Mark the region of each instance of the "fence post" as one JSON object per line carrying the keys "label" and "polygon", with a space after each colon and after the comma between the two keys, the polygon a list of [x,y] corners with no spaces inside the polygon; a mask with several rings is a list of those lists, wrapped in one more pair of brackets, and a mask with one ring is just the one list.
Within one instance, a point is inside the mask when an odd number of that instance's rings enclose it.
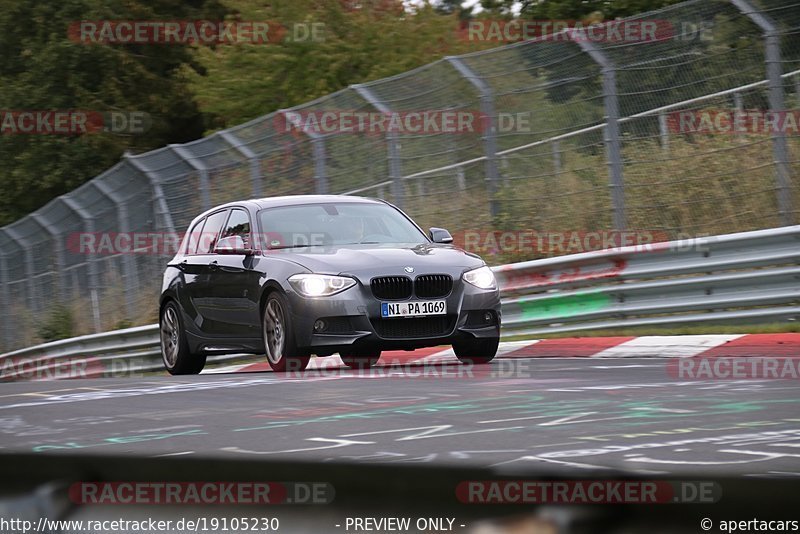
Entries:
{"label": "fence post", "polygon": [[[746,0],[731,0],[732,4],[762,30],[765,38],[765,53],[766,69],[768,82],[770,111],[774,113],[781,113],[785,112],[780,43],[780,31],[775,22],[754,7]],[[777,202],[782,224],[792,226],[794,218],[792,208],[791,187],[788,151],[785,133],[777,128],[772,133],[773,154],[775,167],[775,174],[777,190]]]}
{"label": "fence post", "polygon": [[[733,94],[734,108],[737,114],[738,115],[742,113],[744,108],[742,93],[736,92]],[[742,133],[737,131],[735,136],[739,139],[743,138]]]}
{"label": "fence post", "polygon": [[8,267],[5,253],[0,253],[0,286],[2,286],[2,296],[4,321],[3,319],[4,330],[5,350],[7,352],[14,346],[13,331],[14,333],[13,316],[11,309],[11,302],[8,275]]}
{"label": "fence post", "polygon": [[26,246],[25,241],[17,232],[9,227],[0,228],[0,231],[5,232],[8,237],[13,241],[18,244],[20,248],[24,250],[25,262],[27,294],[28,306],[31,311],[37,310],[36,299],[36,288],[34,276],[34,263],[31,248]]}
{"label": "fence post", "polygon": [[37,212],[33,212],[30,216],[50,237],[55,247],[55,268],[57,272],[58,286],[56,289],[56,295],[59,301],[63,303],[65,300],[66,277],[63,250],[59,242],[61,235],[59,231],[44,217]]}
{"label": "fence post", "polygon": [[669,151],[669,131],[667,115],[663,111],[658,114],[659,131],[660,135],[661,146],[664,151],[667,152]]}
{"label": "fence post", "polygon": [[485,116],[482,126],[485,158],[485,170],[490,202],[490,213],[493,218],[499,214],[499,206],[496,198],[499,173],[497,163],[497,145],[496,141],[497,131],[497,118],[494,106],[494,97],[490,86],[459,57],[455,56],[449,56],[444,58],[455,68],[457,72],[475,87],[480,94],[480,101],[481,113]]}
{"label": "fence post", "polygon": [[800,74],[798,74],[794,76],[795,97],[796,99],[796,104],[799,108],[800,106]]}
{"label": "fence post", "polygon": [[252,197],[257,198],[262,195],[261,182],[261,168],[260,161],[257,155],[232,132],[228,130],[223,130],[217,134],[227,143],[244,157],[248,160],[250,173],[252,192]]}
{"label": "fence post", "polygon": [[[97,293],[99,289],[99,284],[97,268],[96,257],[92,256],[87,263],[87,280],[92,306],[93,322],[95,333],[101,332],[102,328],[100,320],[100,313],[97,304]],[[66,196],[59,197],[65,205],[80,217],[84,226],[84,231],[89,234],[93,234],[95,229],[93,216],[82,206],[76,200],[65,195]]]}
{"label": "fence post", "polygon": [[200,185],[201,201],[202,207],[204,211],[211,208],[209,175],[207,166],[201,162],[193,155],[180,145],[171,144],[167,146],[181,159],[198,172]]}
{"label": "fence post", "polygon": [[[573,41],[601,67],[603,79],[602,83],[606,124],[604,130],[606,151],[608,162],[612,204],[613,208],[613,225],[616,230],[625,230],[627,226],[625,208],[624,185],[619,126],[619,106],[616,85],[616,68],[613,62],[589,40],[578,37]],[[568,34],[573,37],[572,33]]]}
{"label": "fence post", "polygon": [[324,138],[323,134],[311,131],[307,131],[303,127],[299,117],[293,114],[293,110],[289,109],[282,109],[277,112],[280,113],[299,131],[308,137],[312,143],[312,150],[315,167],[315,171],[314,175],[315,181],[315,190],[316,194],[327,194],[329,191],[329,187],[326,169],[326,152]]}
{"label": "fence post", "polygon": [[560,144],[557,140],[551,143],[552,154],[553,158],[554,179],[558,179],[562,171]]}
{"label": "fence post", "polygon": [[160,177],[153,171],[149,169],[140,161],[136,157],[126,153],[123,157],[126,162],[132,166],[134,170],[141,173],[147,177],[153,190],[154,208],[154,214],[160,213],[164,223],[164,229],[168,232],[175,233],[175,229],[162,187]]}
{"label": "fence post", "polygon": [[[123,253],[122,256],[124,283],[123,282],[125,296],[126,318],[129,319],[133,316],[133,291],[138,290],[138,278],[132,253]],[[99,180],[92,180],[90,183],[103,195],[107,197],[117,208],[117,218],[120,234],[128,234],[130,231],[128,210],[123,200],[110,188]]]}
{"label": "fence post", "polygon": [[[392,180],[392,189],[393,201],[395,205],[402,209],[404,202],[404,198],[400,157],[400,144],[396,132],[387,130],[386,137],[388,148],[389,178]],[[363,85],[352,85],[351,88],[372,106],[382,113],[387,114],[391,114],[392,110],[384,103],[377,98],[372,91]]]}

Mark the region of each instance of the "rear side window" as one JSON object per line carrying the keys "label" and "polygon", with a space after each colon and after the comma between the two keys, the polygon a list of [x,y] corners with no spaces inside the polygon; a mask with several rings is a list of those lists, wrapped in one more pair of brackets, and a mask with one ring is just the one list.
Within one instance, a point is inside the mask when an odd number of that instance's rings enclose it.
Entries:
{"label": "rear side window", "polygon": [[196,253],[199,254],[209,254],[214,248],[218,239],[219,234],[228,214],[227,209],[213,214],[208,217],[205,224],[200,233]]}
{"label": "rear side window", "polygon": [[241,209],[232,210],[226,226],[220,238],[220,239],[232,236],[240,236],[244,243],[245,247],[250,247],[250,220],[247,212]]}
{"label": "rear side window", "polygon": [[206,219],[204,217],[194,225],[189,232],[185,239],[184,254],[196,254],[197,248],[199,241],[200,234],[205,223]]}

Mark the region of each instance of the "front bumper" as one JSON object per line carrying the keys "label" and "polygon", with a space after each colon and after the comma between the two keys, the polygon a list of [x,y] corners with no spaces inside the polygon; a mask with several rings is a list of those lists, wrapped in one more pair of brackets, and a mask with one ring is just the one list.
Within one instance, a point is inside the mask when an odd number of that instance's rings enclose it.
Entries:
{"label": "front bumper", "polygon": [[[359,284],[339,294],[328,297],[308,298],[293,292],[288,292],[293,327],[298,347],[319,355],[325,355],[346,350],[411,350],[422,347],[446,344],[469,339],[499,337],[501,318],[499,291],[495,290],[481,290],[460,280],[454,280],[453,290],[446,298],[447,315],[413,319],[403,318],[382,319],[380,313],[381,301],[373,296],[370,288]],[[326,331],[315,330],[315,323],[319,320],[326,322]],[[486,321],[487,314],[492,317]]]}

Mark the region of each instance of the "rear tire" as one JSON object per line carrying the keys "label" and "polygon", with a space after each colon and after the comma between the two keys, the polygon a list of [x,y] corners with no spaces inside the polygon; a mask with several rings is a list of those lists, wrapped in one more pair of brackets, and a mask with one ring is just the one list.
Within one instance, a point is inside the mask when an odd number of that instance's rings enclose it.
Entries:
{"label": "rear tire", "polygon": [[340,356],[345,365],[351,369],[358,369],[356,370],[368,369],[374,366],[378,361],[381,355],[380,351],[369,353],[362,353],[358,352],[354,353],[340,353]]}
{"label": "rear tire", "polygon": [[463,363],[480,364],[488,364],[495,356],[499,346],[499,338],[481,338],[470,340],[457,342],[453,343],[453,349],[458,359]]}
{"label": "rear tire", "polygon": [[206,361],[206,355],[190,353],[182,323],[180,309],[174,301],[170,301],[163,307],[160,319],[160,330],[162,361],[167,371],[172,375],[180,375],[199,374],[204,368]]}
{"label": "rear tire", "polygon": [[268,296],[264,306],[262,322],[262,332],[268,363],[275,372],[303,372],[310,362],[310,354],[300,351],[297,347],[291,321],[287,299],[281,293],[274,291]]}

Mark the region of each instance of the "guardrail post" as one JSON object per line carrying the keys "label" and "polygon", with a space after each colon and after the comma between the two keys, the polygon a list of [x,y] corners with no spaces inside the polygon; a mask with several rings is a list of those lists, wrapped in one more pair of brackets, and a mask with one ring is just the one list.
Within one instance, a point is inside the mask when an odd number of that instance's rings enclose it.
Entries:
{"label": "guardrail post", "polygon": [[141,173],[148,178],[153,192],[154,208],[153,210],[155,215],[160,215],[163,222],[163,228],[168,232],[175,233],[175,228],[172,219],[171,213],[168,207],[161,183],[160,177],[153,171],[145,167],[143,163],[134,156],[126,153],[123,157],[125,161],[133,167],[133,169]]}
{"label": "guardrail post", "polygon": [[57,272],[58,282],[58,286],[56,289],[56,295],[59,301],[64,302],[65,293],[64,292],[67,284],[66,279],[66,274],[64,268],[65,264],[64,259],[63,250],[59,243],[60,233],[45,217],[34,211],[30,216],[34,222],[35,222],[50,236],[52,241],[55,246],[55,267]]}
{"label": "guardrail post", "polygon": [[[93,255],[89,257],[87,264],[87,279],[90,298],[92,305],[93,324],[95,332],[99,333],[102,329],[98,304],[98,294],[99,284],[97,268],[97,258]],[[84,226],[84,231],[88,234],[95,234],[94,217],[82,206],[74,199],[66,195],[59,197],[65,205],[81,218]]]}
{"label": "guardrail post", "polygon": [[210,191],[209,176],[207,166],[190,153],[180,145],[172,144],[167,146],[181,159],[187,163],[191,167],[198,172],[201,197],[201,204],[204,211],[211,208]]}
{"label": "guardrail post", "polygon": [[300,132],[307,136],[312,141],[312,150],[315,167],[315,171],[314,175],[315,181],[315,190],[316,194],[327,194],[329,191],[329,187],[326,169],[326,151],[325,147],[324,136],[317,132],[306,131],[301,122],[292,109],[281,110],[278,111]]}
{"label": "guardrail post", "polygon": [[[125,305],[127,318],[130,319],[133,315],[133,291],[138,288],[138,278],[134,261],[133,253],[123,253],[122,256],[124,283]],[[117,217],[120,234],[130,234],[128,210],[123,200],[112,190],[100,180],[92,180],[90,183],[102,194],[114,203],[117,207]]]}
{"label": "guardrail post", "polygon": [[[780,31],[775,22],[753,6],[746,0],[731,0],[732,4],[762,30],[765,40],[765,53],[766,69],[768,82],[770,111],[774,113],[785,113],[784,93],[782,79],[782,72],[780,42]],[[777,192],[777,202],[782,224],[787,225],[793,224],[793,215],[791,193],[791,184],[788,151],[785,132],[776,127],[771,136],[772,140]]]}
{"label": "guardrail post", "polygon": [[[392,182],[392,187],[393,203],[400,208],[403,209],[404,198],[400,157],[400,144],[398,138],[397,133],[392,131],[387,131],[386,137],[388,152],[389,176]],[[365,100],[383,114],[391,114],[392,110],[384,103],[377,98],[370,89],[362,85],[352,85],[351,88]]]}
{"label": "guardrail post", "polygon": [[255,199],[262,195],[261,181],[262,177],[261,172],[261,165],[258,156],[232,132],[228,130],[223,130],[216,134],[248,160],[251,181],[252,195]]}
{"label": "guardrail post", "polygon": [[457,72],[476,88],[480,95],[480,102],[481,112],[484,116],[482,123],[482,135],[484,143],[486,181],[490,200],[490,213],[493,218],[499,214],[499,207],[496,197],[499,174],[497,162],[497,146],[496,142],[497,130],[497,117],[494,106],[494,96],[490,86],[486,83],[484,79],[476,73],[457,56],[449,56],[444,58],[455,68]]}
{"label": "guardrail post", "polygon": [[605,143],[608,162],[612,204],[613,208],[613,225],[616,230],[623,230],[627,228],[625,208],[623,170],[619,126],[619,111],[618,96],[616,86],[616,68],[613,62],[591,42],[586,39],[578,38],[573,41],[596,62],[602,69],[603,83],[602,81],[605,115]]}

